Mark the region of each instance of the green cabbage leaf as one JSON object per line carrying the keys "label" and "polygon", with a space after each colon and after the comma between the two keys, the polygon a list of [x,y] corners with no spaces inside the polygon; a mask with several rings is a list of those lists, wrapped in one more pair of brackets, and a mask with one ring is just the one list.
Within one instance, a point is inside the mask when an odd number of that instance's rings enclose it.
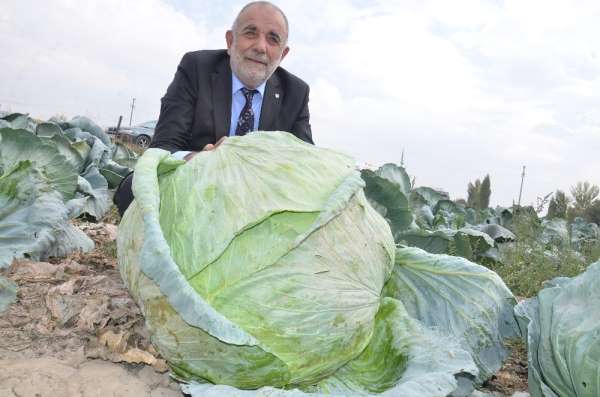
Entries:
{"label": "green cabbage leaf", "polygon": [[600,395],[600,310],[600,290],[599,286],[600,274],[600,260],[590,265],[585,272],[571,279],[562,277],[546,283],[545,288],[535,297],[522,302],[515,308],[515,312],[524,331],[524,335],[528,345],[528,360],[529,366],[528,381],[531,397],[550,396],[565,396],[590,397]]}

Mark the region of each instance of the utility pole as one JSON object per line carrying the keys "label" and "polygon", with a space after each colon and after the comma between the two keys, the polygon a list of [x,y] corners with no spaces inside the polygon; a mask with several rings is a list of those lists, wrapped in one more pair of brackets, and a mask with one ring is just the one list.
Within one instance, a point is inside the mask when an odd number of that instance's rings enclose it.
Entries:
{"label": "utility pole", "polygon": [[120,115],[119,118],[116,129],[116,133],[118,136],[120,129],[121,125],[123,117],[124,116]]}
{"label": "utility pole", "polygon": [[131,128],[133,114],[135,106],[135,100],[137,99],[133,98],[131,106],[131,111],[130,116],[129,125]]}
{"label": "utility pole", "polygon": [[518,203],[517,205],[520,207],[521,203],[522,192],[523,188],[525,173],[525,167],[524,165],[522,169],[521,182],[519,194]]}
{"label": "utility pole", "polygon": [[401,166],[404,167],[404,149],[402,150],[401,159]]}

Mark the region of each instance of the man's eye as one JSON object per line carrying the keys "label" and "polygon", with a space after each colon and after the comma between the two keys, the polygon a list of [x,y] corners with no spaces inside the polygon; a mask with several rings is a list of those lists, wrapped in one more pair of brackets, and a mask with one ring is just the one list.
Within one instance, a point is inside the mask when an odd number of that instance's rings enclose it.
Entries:
{"label": "man's eye", "polygon": [[268,36],[268,39],[271,44],[278,45],[280,44],[280,40],[279,37],[275,36]]}
{"label": "man's eye", "polygon": [[244,31],[244,36],[248,38],[254,38],[256,35],[256,33],[251,31],[246,31],[245,33]]}

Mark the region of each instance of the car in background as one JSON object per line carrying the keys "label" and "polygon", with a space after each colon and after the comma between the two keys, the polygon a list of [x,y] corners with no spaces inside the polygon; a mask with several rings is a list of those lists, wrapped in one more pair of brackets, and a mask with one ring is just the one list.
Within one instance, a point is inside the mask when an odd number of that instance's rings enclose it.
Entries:
{"label": "car in background", "polygon": [[109,134],[131,142],[140,147],[145,149],[149,146],[152,139],[157,122],[157,120],[152,120],[128,127],[121,126],[117,132],[117,127],[109,127],[106,132]]}

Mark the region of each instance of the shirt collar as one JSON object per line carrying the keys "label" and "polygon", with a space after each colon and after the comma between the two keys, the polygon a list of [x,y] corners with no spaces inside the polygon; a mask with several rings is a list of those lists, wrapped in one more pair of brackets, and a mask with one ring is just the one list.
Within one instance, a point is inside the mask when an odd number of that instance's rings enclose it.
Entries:
{"label": "shirt collar", "polygon": [[[244,87],[244,84],[238,79],[236,75],[232,71],[232,95],[234,94],[242,88]],[[256,89],[261,95],[261,97],[264,97],[264,92],[266,84],[266,81],[259,85]]]}

